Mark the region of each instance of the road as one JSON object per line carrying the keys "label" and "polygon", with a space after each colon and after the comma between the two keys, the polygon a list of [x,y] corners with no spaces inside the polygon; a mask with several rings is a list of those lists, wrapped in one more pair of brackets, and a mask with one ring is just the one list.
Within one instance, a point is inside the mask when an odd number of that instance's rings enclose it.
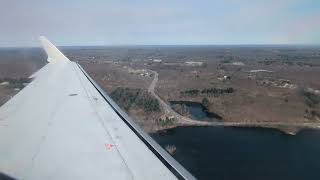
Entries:
{"label": "road", "polygon": [[149,69],[149,71],[153,73],[154,74],[154,78],[149,87],[148,90],[159,102],[163,111],[168,116],[174,117],[177,121],[177,125],[188,126],[223,126],[244,127],[268,127],[272,128],[277,127],[282,127],[305,128],[320,128],[320,123],[306,123],[308,122],[303,123],[273,122],[221,122],[215,121],[211,122],[194,120],[190,118],[183,116],[179,114],[171,108],[171,106],[167,104],[164,100],[155,93],[155,88],[157,84],[159,77],[158,79],[159,74],[155,71]]}
{"label": "road", "polygon": [[178,124],[185,125],[207,125],[211,124],[211,122],[199,121],[191,119],[187,117],[185,117],[179,114],[171,108],[172,107],[168,104],[161,98],[155,93],[155,88],[158,81],[158,76],[159,76],[157,72],[152,70],[148,70],[150,71],[154,74],[154,78],[149,87],[148,90],[152,95],[153,96],[158,100],[163,111],[168,116],[175,117],[175,118],[178,122]]}

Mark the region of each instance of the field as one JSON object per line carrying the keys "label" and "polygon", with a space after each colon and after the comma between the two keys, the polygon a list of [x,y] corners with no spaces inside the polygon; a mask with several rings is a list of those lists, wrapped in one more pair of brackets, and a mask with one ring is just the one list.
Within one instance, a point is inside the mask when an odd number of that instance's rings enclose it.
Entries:
{"label": "field", "polygon": [[[320,47],[312,46],[130,46],[126,47],[65,47],[61,49],[71,60],[79,62],[92,77],[127,111],[130,116],[148,132],[152,132],[162,129],[184,125],[208,125],[221,124],[237,126],[261,126],[287,129],[307,126],[318,127],[320,119]],[[17,81],[26,78],[45,64],[45,55],[38,49],[1,49],[0,55],[0,83],[10,80],[14,82],[27,83],[23,81]],[[222,121],[205,122],[190,118],[188,111],[183,114],[173,111],[170,105],[171,101],[199,102],[210,112],[222,117]],[[0,105],[21,89],[14,86],[9,86],[0,84]],[[157,110],[151,111],[142,104],[151,102],[155,106],[160,106]],[[127,101],[125,96],[134,92],[140,94]],[[115,93],[116,89],[121,89],[121,93]]]}

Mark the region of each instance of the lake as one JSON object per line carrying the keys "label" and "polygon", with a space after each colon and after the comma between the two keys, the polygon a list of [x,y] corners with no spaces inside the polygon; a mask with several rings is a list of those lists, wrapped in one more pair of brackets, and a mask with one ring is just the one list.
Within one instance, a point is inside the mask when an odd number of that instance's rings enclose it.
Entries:
{"label": "lake", "polygon": [[296,136],[286,135],[277,130],[258,128],[243,128],[221,127],[180,127],[151,135],[158,143],[164,147],[167,145],[175,145],[177,149],[173,157],[179,162],[195,176],[199,179],[238,180],[248,180],[252,179],[265,180],[283,180],[320,179],[320,131],[312,130],[303,131]]}

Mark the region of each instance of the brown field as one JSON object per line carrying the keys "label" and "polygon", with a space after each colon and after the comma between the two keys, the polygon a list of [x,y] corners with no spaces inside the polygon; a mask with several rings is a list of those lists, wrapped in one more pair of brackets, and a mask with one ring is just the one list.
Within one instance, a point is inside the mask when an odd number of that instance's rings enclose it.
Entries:
{"label": "brown field", "polygon": [[[167,105],[171,101],[189,101],[201,103],[204,98],[208,99],[207,109],[223,118],[223,122],[236,123],[240,122],[247,125],[261,123],[274,123],[293,124],[314,123],[316,127],[320,121],[320,99],[320,47],[281,47],[276,46],[238,47],[203,46],[198,47],[188,46],[177,47],[165,46],[138,46],[136,47],[114,47],[64,48],[63,50],[70,59],[79,62],[90,75],[109,93],[113,92],[117,87],[138,88],[147,91],[155,76],[154,72],[158,73],[159,78],[155,86],[155,92]],[[27,77],[45,64],[43,52],[36,50],[5,50],[0,51],[0,78],[16,78]],[[136,121],[148,131],[154,131],[172,126],[172,124],[167,125],[159,124],[159,119],[171,116],[162,106],[162,112],[146,112],[134,106],[127,111]],[[0,86],[0,104],[2,104],[17,92],[5,86]],[[200,93],[203,89],[221,89],[231,88],[235,91],[231,93],[213,94]],[[199,90],[198,94],[186,94],[181,92]],[[176,120],[176,125],[183,125],[183,121]]]}

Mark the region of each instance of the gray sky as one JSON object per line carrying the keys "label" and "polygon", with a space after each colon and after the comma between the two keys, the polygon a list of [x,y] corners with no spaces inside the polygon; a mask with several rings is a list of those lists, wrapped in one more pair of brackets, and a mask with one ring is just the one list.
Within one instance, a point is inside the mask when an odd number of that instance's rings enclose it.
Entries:
{"label": "gray sky", "polygon": [[147,0],[70,0],[0,0],[0,46],[33,46],[38,45],[37,39],[42,34],[58,45],[111,45],[134,44],[261,44],[320,44],[320,0],[314,0],[213,0],[163,0],[159,1]]}

